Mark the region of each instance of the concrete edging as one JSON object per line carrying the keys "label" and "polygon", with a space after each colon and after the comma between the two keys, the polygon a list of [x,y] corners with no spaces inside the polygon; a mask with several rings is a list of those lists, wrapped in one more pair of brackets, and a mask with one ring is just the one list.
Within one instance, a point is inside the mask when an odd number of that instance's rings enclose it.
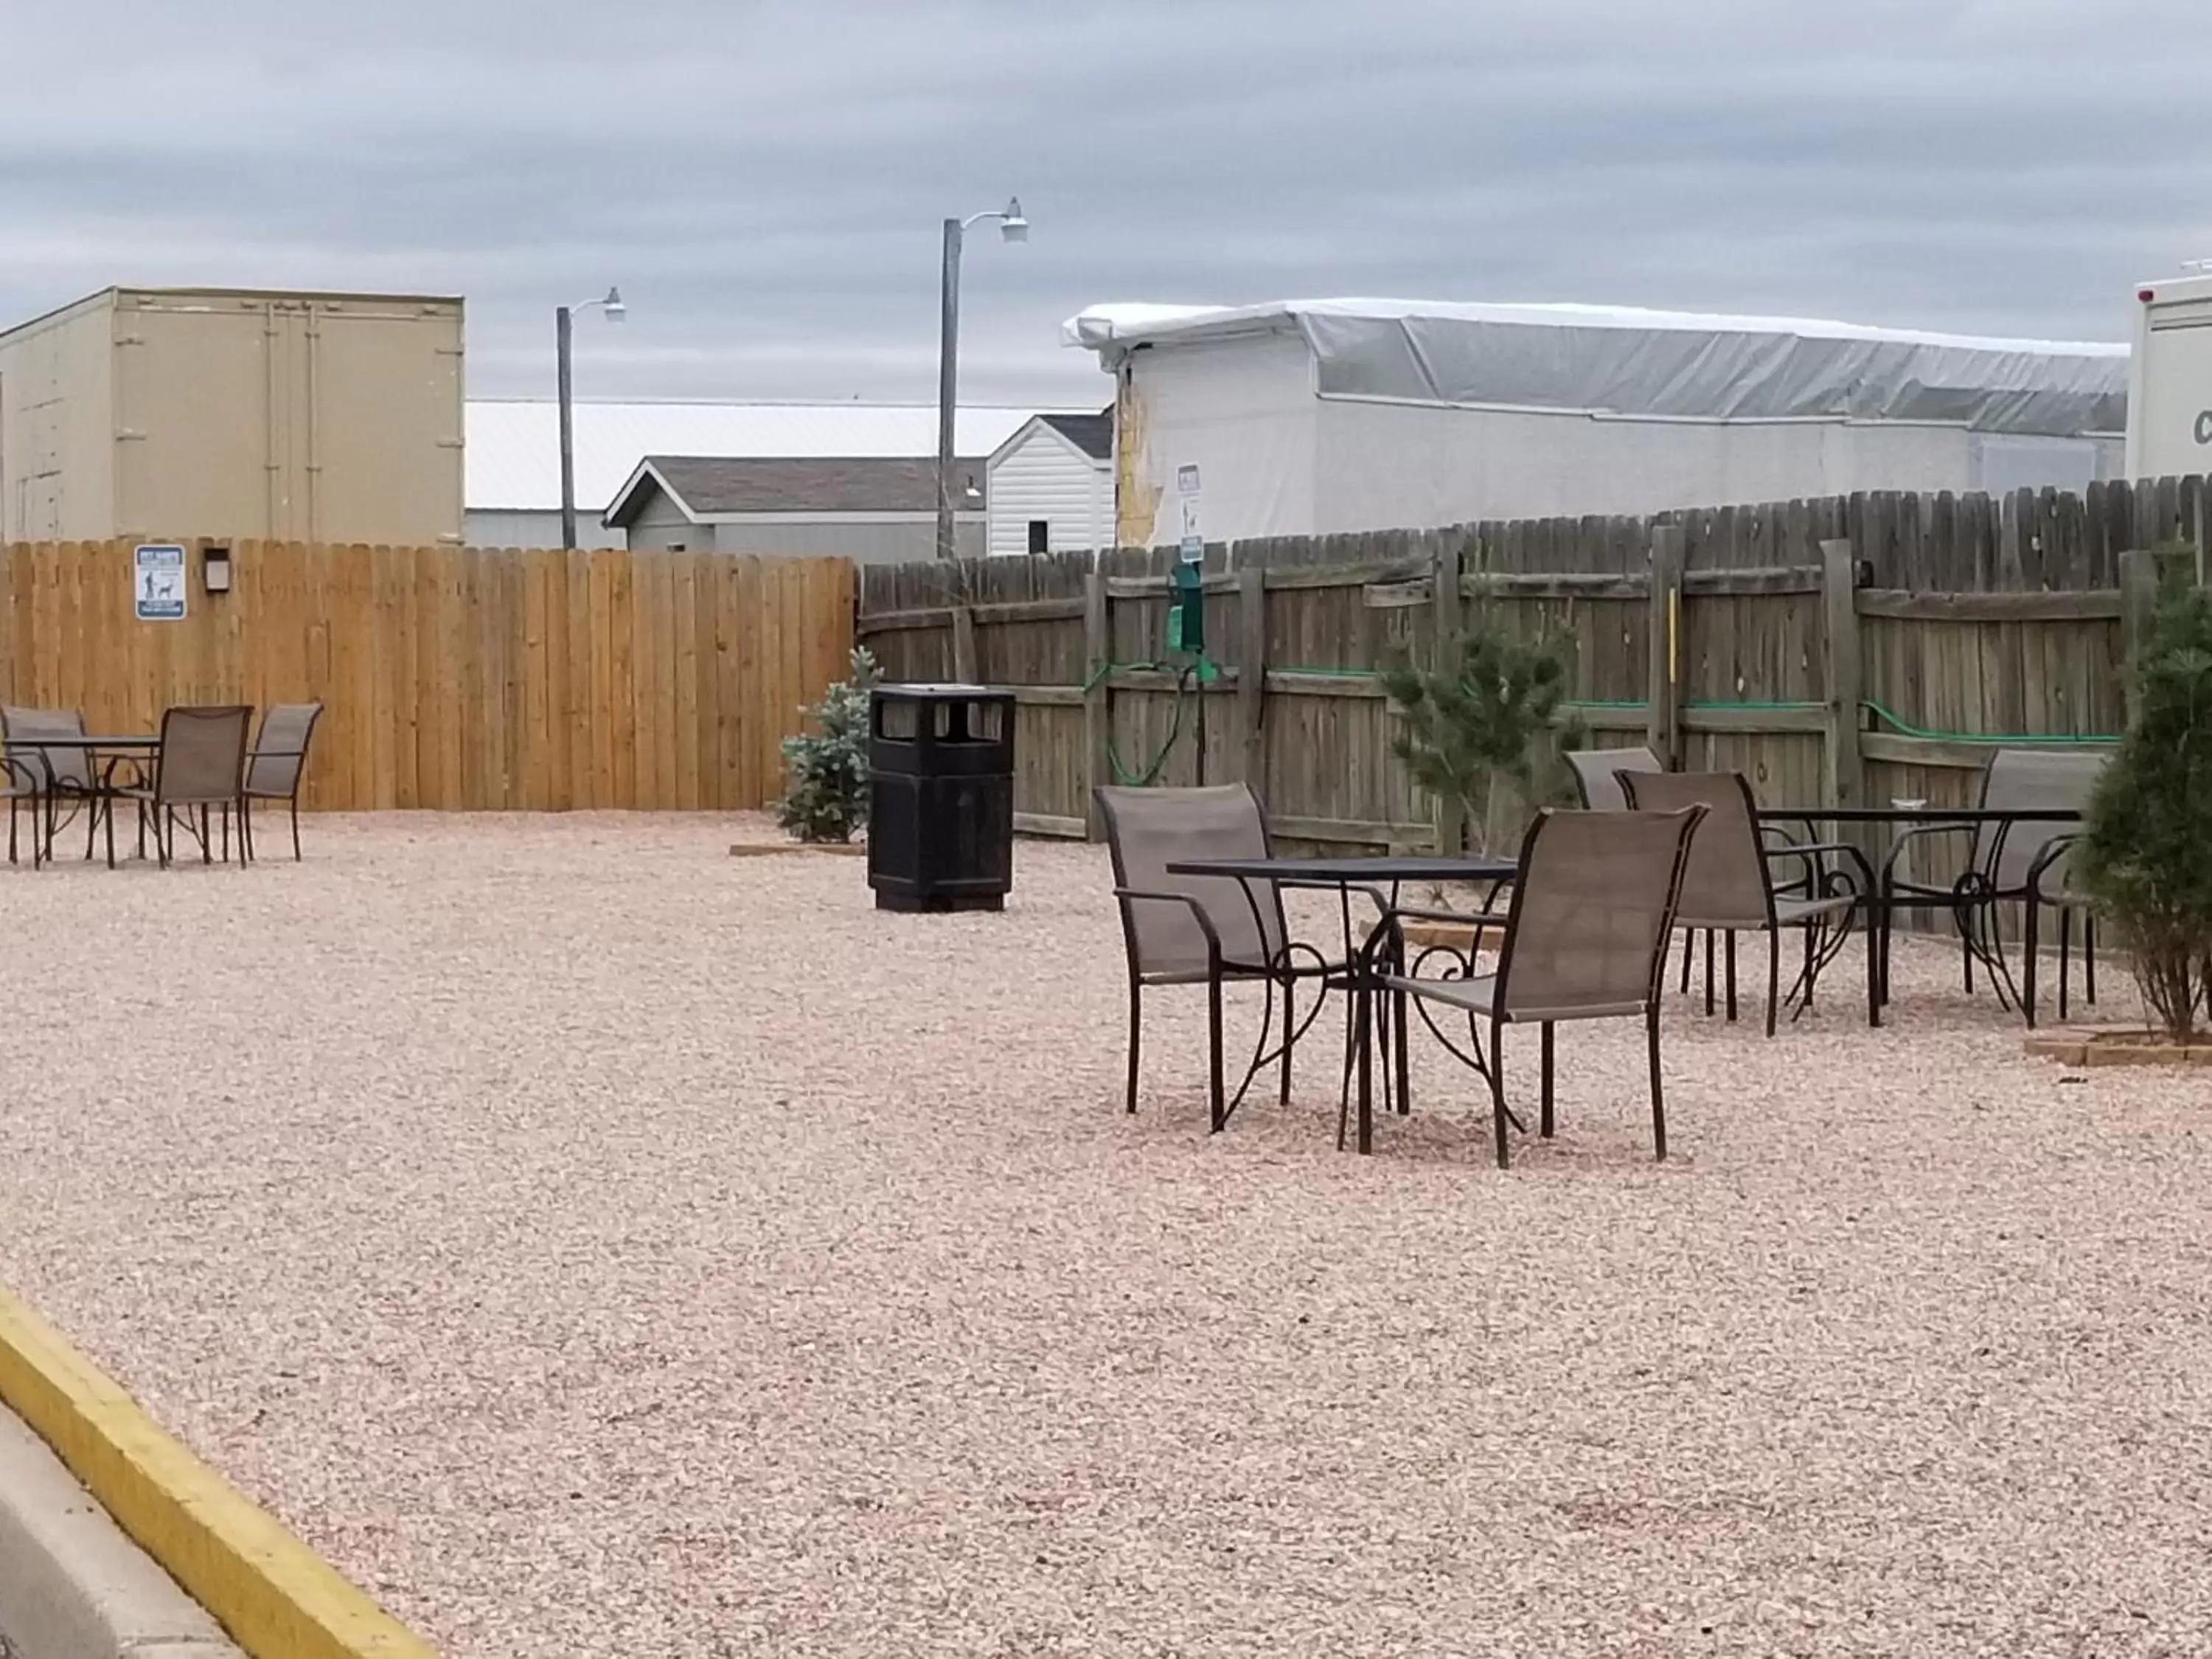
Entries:
{"label": "concrete edging", "polygon": [[15,1659],[240,1659],[240,1655],[210,1617],[128,1539],[40,1439],[10,1413],[0,1412],[0,1653],[12,1650]]}
{"label": "concrete edging", "polygon": [[[21,1419],[120,1528],[253,1659],[436,1659],[434,1650],[400,1625],[295,1536],[163,1431],[130,1396],[27,1305],[0,1291],[0,1402]],[[171,1659],[213,1659],[226,1650],[169,1649],[143,1642],[123,1651]]]}

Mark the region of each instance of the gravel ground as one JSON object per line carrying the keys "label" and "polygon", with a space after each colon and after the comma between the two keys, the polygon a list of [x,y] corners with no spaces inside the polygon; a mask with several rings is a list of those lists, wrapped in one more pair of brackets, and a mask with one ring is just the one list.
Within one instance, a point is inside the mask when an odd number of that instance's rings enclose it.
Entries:
{"label": "gravel ground", "polygon": [[1674,1010],[1667,1030],[1673,1161],[1653,1164],[1632,1023],[1563,1033],[1560,1139],[1495,1171],[1474,1082],[1425,1054],[1415,1116],[1382,1123],[1373,1159],[1338,1155],[1325,1042],[1291,1109],[1255,1106],[1218,1139],[1204,1133],[1200,996],[1161,995],[1142,1115],[1119,1110],[1121,966],[1103,858],[1083,847],[1024,845],[1015,903],[1002,917],[878,916],[851,860],[728,858],[725,821],[575,817],[330,819],[309,825],[310,862],[237,870],[4,872],[12,1085],[0,1110],[0,1267],[194,1446],[453,1656],[809,1656],[2196,1655],[2212,1648],[2212,1077],[2066,1073],[2021,1056],[2017,1025],[1961,996],[1947,954],[1906,952],[1892,1030],[1863,1029],[1854,951],[1819,1012],[1772,1041]]}

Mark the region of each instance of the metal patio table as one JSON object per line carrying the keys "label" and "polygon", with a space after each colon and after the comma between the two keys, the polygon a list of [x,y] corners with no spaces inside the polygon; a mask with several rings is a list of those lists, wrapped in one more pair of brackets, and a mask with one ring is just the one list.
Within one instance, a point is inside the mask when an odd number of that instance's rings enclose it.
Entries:
{"label": "metal patio table", "polygon": [[[85,733],[45,736],[11,736],[6,740],[9,750],[74,749],[86,750],[88,769],[95,773],[94,790],[85,798],[91,811],[88,822],[87,859],[90,859],[103,813],[112,818],[112,776],[116,768],[159,753],[162,740],[158,734]],[[44,861],[52,861],[54,834],[58,827],[53,820],[54,796],[50,791],[46,795],[47,823]],[[34,846],[34,869],[43,860]],[[104,767],[94,764],[102,754],[107,757]],[[108,866],[113,867],[111,832]]]}
{"label": "metal patio table", "polygon": [[[1759,808],[1760,823],[1882,825],[1891,830],[1893,850],[1897,829],[1932,825],[1996,826],[1996,839],[1990,855],[1992,862],[2002,856],[2005,837],[2016,824],[2078,824],[2082,813],[2072,808],[1950,808],[1934,805],[1893,806]],[[1863,897],[1870,941],[1878,939],[1876,965],[1881,1004],[1889,1002],[1889,957],[1896,910],[1937,908],[1923,896],[1895,894],[1890,884],[1887,857],[1879,890]],[[2002,997],[2008,995],[2015,1005],[2026,1006],[2000,951],[1990,951],[1961,925],[1961,937],[1968,953],[1990,973]]]}
{"label": "metal patio table", "polygon": [[[1355,1028],[1360,1000],[1373,996],[1376,988],[1359,967],[1364,953],[1354,934],[1352,897],[1355,890],[1365,891],[1395,909],[1401,888],[1407,884],[1464,884],[1490,888],[1485,906],[1518,871],[1516,860],[1495,856],[1366,855],[1337,858],[1284,857],[1202,859],[1170,862],[1165,867],[1169,875],[1236,880],[1244,891],[1262,937],[1266,936],[1257,890],[1268,887],[1337,892],[1344,949],[1342,965],[1321,977],[1322,991],[1340,990],[1350,997]],[[1407,1034],[1407,999],[1401,993],[1391,999],[1392,1029],[1395,1031],[1396,1104],[1401,1115],[1410,1110]],[[1232,1112],[1261,1069],[1280,1057],[1311,1024],[1322,1006],[1319,1001],[1304,1024],[1293,1029],[1286,1023],[1282,1045],[1256,1054],[1230,1108]],[[1342,1088],[1349,1091],[1354,1056],[1348,1044]],[[1362,1151],[1368,1150],[1363,1111]],[[1259,1048],[1265,1050],[1267,1033],[1263,1030]],[[1297,947],[1286,940],[1283,955]]]}

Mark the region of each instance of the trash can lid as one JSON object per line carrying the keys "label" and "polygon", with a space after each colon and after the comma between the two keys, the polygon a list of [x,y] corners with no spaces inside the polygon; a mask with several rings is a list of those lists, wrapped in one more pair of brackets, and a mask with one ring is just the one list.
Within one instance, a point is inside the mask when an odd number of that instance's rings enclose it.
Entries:
{"label": "trash can lid", "polygon": [[969,701],[985,699],[1011,699],[1012,694],[1009,690],[981,685],[955,683],[886,683],[874,687],[875,695],[896,698]]}

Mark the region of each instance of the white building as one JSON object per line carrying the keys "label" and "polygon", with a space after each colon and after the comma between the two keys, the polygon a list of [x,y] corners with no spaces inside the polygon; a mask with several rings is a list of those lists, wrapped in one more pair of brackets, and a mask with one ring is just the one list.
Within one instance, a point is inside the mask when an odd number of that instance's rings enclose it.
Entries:
{"label": "white building", "polygon": [[[578,402],[574,406],[578,541],[584,545],[623,545],[623,532],[602,524],[603,516],[646,457],[701,457],[730,460],[912,459],[936,453],[935,405],[839,403]],[[470,545],[556,547],[560,541],[560,483],[557,404],[552,400],[471,400],[465,408],[465,537]],[[956,417],[957,454],[986,457],[1033,416],[1032,408],[960,408]]]}
{"label": "white building", "polygon": [[1091,415],[1042,414],[1026,422],[990,455],[987,465],[988,551],[994,556],[1017,556],[1049,551],[1091,550],[1114,547],[1112,410]]}
{"label": "white building", "polygon": [[1222,308],[1115,306],[1088,310],[1065,325],[1066,342],[1095,350],[1116,380],[1118,543],[1153,545],[1179,539],[1182,495],[1197,493],[1208,540],[1433,526],[1488,518],[1647,514],[1674,507],[1793,499],[1869,489],[1962,490],[2081,484],[2121,471],[2129,354],[2126,345],[1984,339],[1791,319],[1725,317],[1564,305],[1502,306],[1338,299]]}

